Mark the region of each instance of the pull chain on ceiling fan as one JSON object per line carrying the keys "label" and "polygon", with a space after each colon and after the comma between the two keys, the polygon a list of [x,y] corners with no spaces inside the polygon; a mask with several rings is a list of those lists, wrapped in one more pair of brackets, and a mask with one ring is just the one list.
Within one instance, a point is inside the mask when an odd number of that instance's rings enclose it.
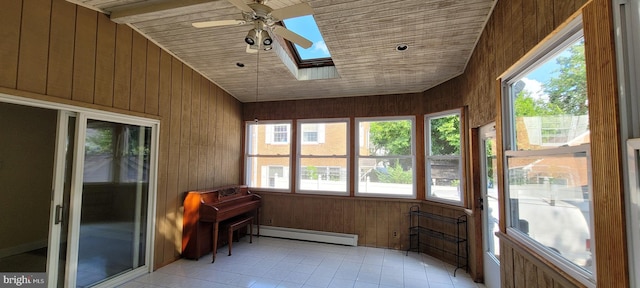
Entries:
{"label": "pull chain on ceiling fan", "polygon": [[[254,107],[256,107],[257,101],[258,103],[259,84],[259,57],[260,53],[258,49],[256,53],[256,93]],[[257,115],[256,115],[254,119],[254,122],[257,124],[259,121]],[[254,109],[254,115],[255,113],[255,108]]]}
{"label": "pull chain on ceiling fan", "polygon": [[244,39],[247,44],[247,53],[261,49],[270,51],[273,40],[269,33],[277,35],[306,49],[312,46],[312,42],[279,24],[279,22],[285,19],[309,15],[313,14],[313,9],[306,3],[296,4],[275,10],[265,4],[266,0],[264,0],[249,4],[247,4],[242,0],[226,0],[242,11],[242,19],[220,20],[197,22],[192,23],[192,27],[201,28],[249,24],[253,24],[254,28],[249,31]]}

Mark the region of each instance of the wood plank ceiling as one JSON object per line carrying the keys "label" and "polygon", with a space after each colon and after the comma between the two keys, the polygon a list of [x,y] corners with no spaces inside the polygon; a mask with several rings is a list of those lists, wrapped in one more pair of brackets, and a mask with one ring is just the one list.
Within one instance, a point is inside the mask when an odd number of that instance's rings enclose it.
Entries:
{"label": "wood plank ceiling", "polygon": [[[127,23],[201,73],[242,102],[289,100],[393,94],[422,92],[452,78],[462,74],[494,5],[496,0],[272,0],[265,4],[276,9],[306,1],[313,8],[315,19],[331,54],[339,77],[334,79],[312,80],[297,80],[273,50],[252,54],[246,53],[243,39],[252,26],[245,25],[196,29],[191,26],[192,22],[215,20],[241,19],[241,11],[226,0],[68,0],[71,2],[103,12],[134,10],[138,7],[163,7],[159,10],[127,18]],[[410,47],[402,52],[395,51],[398,44],[406,44]],[[246,66],[240,69],[235,63],[242,63]],[[259,73],[255,72],[259,60]]]}

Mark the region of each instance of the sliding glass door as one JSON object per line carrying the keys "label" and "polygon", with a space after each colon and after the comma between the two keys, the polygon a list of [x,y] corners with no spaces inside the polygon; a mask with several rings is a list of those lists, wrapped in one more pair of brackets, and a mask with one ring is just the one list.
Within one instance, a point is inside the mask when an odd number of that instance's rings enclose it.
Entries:
{"label": "sliding glass door", "polygon": [[0,94],[0,191],[0,274],[14,273],[8,276],[29,275],[46,282],[47,287],[112,287],[138,276],[151,271],[156,164],[159,121],[33,100],[25,100]]}
{"label": "sliding glass door", "polygon": [[81,212],[76,217],[78,238],[76,287],[89,287],[146,265],[146,248],[148,244],[148,202],[150,190],[150,175],[152,144],[152,127],[138,124],[126,124],[113,119],[103,120],[82,117],[83,139],[79,139],[78,144],[82,144],[78,152],[82,154],[77,166],[82,168],[81,196],[76,197],[73,201],[80,201]]}

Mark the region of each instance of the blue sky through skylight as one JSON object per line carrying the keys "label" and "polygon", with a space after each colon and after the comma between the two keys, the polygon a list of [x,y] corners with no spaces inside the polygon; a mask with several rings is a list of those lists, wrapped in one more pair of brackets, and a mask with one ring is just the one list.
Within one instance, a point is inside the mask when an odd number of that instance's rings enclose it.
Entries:
{"label": "blue sky through skylight", "polygon": [[288,29],[311,41],[313,44],[309,49],[305,49],[297,45],[294,45],[300,56],[301,60],[308,60],[322,58],[327,58],[331,57],[327,47],[315,21],[313,15],[300,16],[302,17],[291,18],[283,20],[287,29]]}

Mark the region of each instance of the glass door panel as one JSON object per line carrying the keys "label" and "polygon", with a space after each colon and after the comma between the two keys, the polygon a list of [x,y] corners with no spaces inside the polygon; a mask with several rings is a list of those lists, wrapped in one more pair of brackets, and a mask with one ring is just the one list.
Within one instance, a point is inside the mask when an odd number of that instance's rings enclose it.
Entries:
{"label": "glass door panel", "polygon": [[483,249],[484,273],[485,283],[487,287],[492,288],[500,287],[499,252],[500,254],[499,239],[494,233],[499,232],[499,208],[497,183],[497,174],[496,143],[494,125],[491,124],[481,128],[481,141],[482,175],[482,189],[483,211],[482,215],[483,221]]}
{"label": "glass door panel", "polygon": [[485,223],[487,230],[486,252],[493,256],[498,263],[499,257],[499,238],[494,234],[499,231],[499,211],[498,192],[496,184],[497,176],[497,161],[495,152],[496,150],[496,142],[495,138],[488,138],[484,140],[485,156],[484,158],[485,164],[484,168],[486,172],[485,177],[485,208],[486,214]]}
{"label": "glass door panel", "polygon": [[89,287],[145,265],[147,242],[147,220],[149,189],[149,172],[151,156],[151,127],[88,119],[86,123],[86,130],[84,142],[84,153],[80,224],[79,230],[76,287]]}

